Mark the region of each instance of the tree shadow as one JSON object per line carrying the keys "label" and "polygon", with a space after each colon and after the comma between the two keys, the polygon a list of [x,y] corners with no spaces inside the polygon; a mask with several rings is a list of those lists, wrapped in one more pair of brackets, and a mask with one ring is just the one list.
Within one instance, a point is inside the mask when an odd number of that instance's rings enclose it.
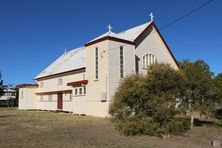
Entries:
{"label": "tree shadow", "polygon": [[222,108],[218,109],[217,109],[215,113],[215,117],[218,119],[222,119]]}
{"label": "tree shadow", "polygon": [[0,115],[0,118],[12,117],[16,115]]}
{"label": "tree shadow", "polygon": [[215,124],[215,122],[211,121],[202,120],[196,119],[194,119],[194,125],[197,126],[214,126]]}

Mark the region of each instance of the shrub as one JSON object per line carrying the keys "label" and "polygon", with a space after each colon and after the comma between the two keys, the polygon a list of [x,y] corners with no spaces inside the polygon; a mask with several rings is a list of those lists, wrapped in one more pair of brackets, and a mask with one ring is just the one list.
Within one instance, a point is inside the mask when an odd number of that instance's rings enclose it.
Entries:
{"label": "shrub", "polygon": [[159,136],[163,134],[174,134],[176,135],[181,134],[185,132],[190,129],[190,120],[191,119],[187,118],[178,117],[173,120],[164,126],[161,127],[157,122],[150,120],[152,119],[142,118],[144,119],[136,118],[133,117],[122,121],[120,121],[114,122],[116,127],[120,133],[127,136],[140,135]]}
{"label": "shrub", "polygon": [[171,133],[177,135],[177,134],[181,134],[185,132],[190,129],[190,118],[185,118],[186,117],[182,118],[175,118],[174,121],[170,123],[168,129],[170,134]]}
{"label": "shrub", "polygon": [[133,117],[123,120],[120,121],[120,120],[113,122],[115,123],[115,127],[118,129],[121,134],[129,136],[136,135],[151,135],[151,136],[155,135],[155,134],[158,129],[158,124],[153,122],[154,121],[145,118],[141,119],[136,117]]}
{"label": "shrub", "polygon": [[[138,135],[142,134],[151,135],[157,135],[171,133],[179,133],[183,132],[187,128],[185,123],[181,121],[174,122],[176,116],[181,113],[180,107],[176,108],[176,98],[180,96],[183,91],[184,81],[184,77],[180,72],[173,69],[167,64],[156,64],[151,67],[151,69],[146,76],[141,75],[137,75],[127,76],[121,83],[114,96],[113,101],[110,105],[109,112],[111,116],[112,121],[116,127],[120,132],[125,135]],[[174,125],[176,129],[172,130]],[[181,130],[178,129],[181,128]]]}

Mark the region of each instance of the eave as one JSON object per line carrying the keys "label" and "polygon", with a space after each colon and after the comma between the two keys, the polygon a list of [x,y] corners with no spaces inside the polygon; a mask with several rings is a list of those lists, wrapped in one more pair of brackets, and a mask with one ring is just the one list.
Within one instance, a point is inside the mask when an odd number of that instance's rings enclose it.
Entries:
{"label": "eave", "polygon": [[20,84],[15,86],[18,88],[38,88],[39,85],[37,84]]}
{"label": "eave", "polygon": [[135,42],[123,39],[110,36],[107,36],[100,38],[96,40],[89,42],[84,45],[86,47],[97,43],[105,40],[109,40],[119,42],[128,44],[133,45],[135,45]]}
{"label": "eave", "polygon": [[88,83],[88,80],[80,80],[82,81],[78,81],[67,83],[67,86],[78,87],[85,85],[89,84]]}
{"label": "eave", "polygon": [[50,79],[52,77],[59,77],[65,75],[69,75],[69,73],[77,72],[81,72],[86,69],[84,68],[86,67],[81,67],[83,68],[80,68],[72,70],[59,73],[49,75],[41,77],[35,79],[33,79],[38,81],[43,80]]}
{"label": "eave", "polygon": [[72,93],[72,91],[70,88],[69,90],[64,90],[54,91],[42,92],[38,92],[34,94],[38,95],[49,95],[61,93]]}

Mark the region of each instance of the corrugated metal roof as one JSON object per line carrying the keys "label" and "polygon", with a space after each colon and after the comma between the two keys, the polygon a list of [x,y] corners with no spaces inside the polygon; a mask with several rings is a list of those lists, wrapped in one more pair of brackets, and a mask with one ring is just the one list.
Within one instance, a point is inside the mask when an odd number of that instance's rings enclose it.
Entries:
{"label": "corrugated metal roof", "polygon": [[152,23],[150,22],[143,24],[139,26],[126,30],[117,34],[119,37],[125,38],[131,41],[134,41],[147,27]]}
{"label": "corrugated metal roof", "polygon": [[108,36],[117,38],[126,40],[130,41],[134,41],[144,30],[147,27],[152,23],[150,22],[143,24],[138,26],[124,31],[119,33],[109,32],[107,32],[103,34],[98,37],[95,38],[87,43],[85,44],[87,44],[94,41],[98,40],[104,37],[107,37]]}
{"label": "corrugated metal roof", "polygon": [[81,48],[74,49],[65,53],[61,56],[54,62],[50,65],[43,71],[38,75],[34,78],[37,79],[43,77],[52,75],[68,71],[75,70],[75,69],[84,68],[86,64],[85,63],[85,47],[79,47]]}

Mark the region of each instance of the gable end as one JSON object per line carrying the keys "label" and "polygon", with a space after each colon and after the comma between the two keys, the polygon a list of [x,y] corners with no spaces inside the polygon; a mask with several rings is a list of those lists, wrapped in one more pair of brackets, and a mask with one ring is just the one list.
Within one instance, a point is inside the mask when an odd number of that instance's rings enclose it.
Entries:
{"label": "gable end", "polygon": [[166,47],[172,58],[176,64],[179,69],[179,65],[176,59],[170,49],[163,37],[159,31],[159,30],[153,21],[151,24],[147,26],[144,30],[134,41],[135,43],[139,41],[146,33],[150,28],[151,27],[153,26],[160,37],[162,41]]}

